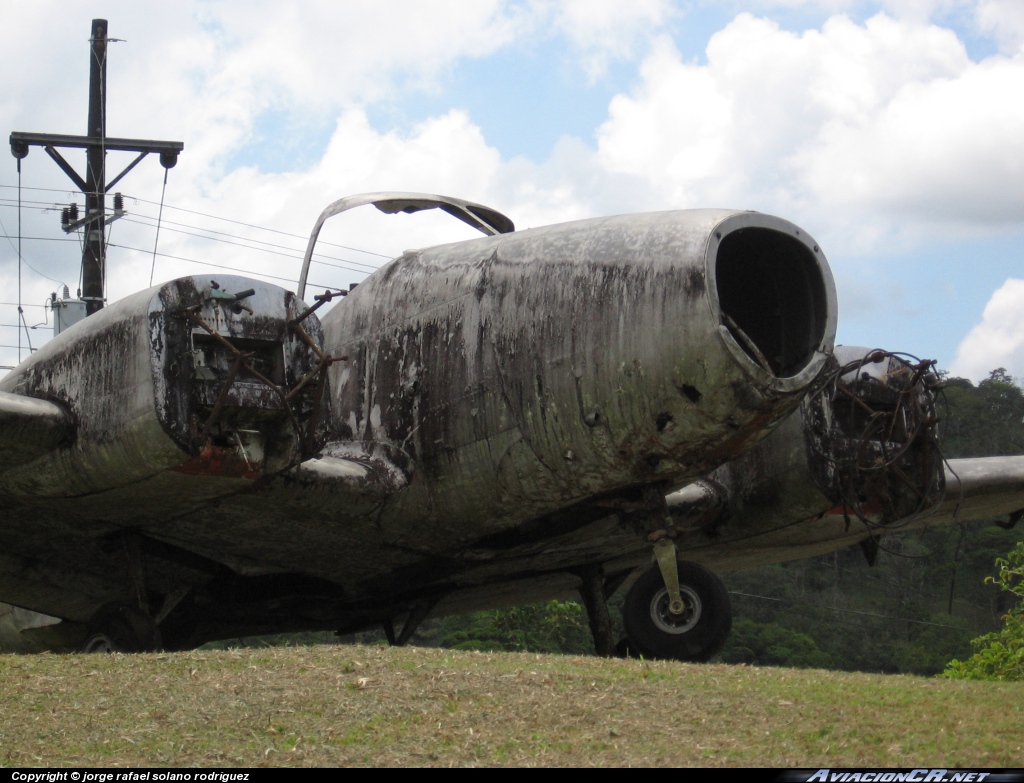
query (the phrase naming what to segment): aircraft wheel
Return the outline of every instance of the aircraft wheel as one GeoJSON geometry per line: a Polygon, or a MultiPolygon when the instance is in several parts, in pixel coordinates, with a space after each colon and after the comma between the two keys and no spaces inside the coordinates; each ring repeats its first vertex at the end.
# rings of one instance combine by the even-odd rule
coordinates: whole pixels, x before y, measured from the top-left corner
{"type": "Polygon", "coordinates": [[[84,653],[130,653],[154,651],[160,649],[161,643],[159,631],[152,618],[137,608],[123,604],[113,604],[105,607],[96,614],[90,623],[86,639],[80,650],[84,653]]]}
{"type": "Polygon", "coordinates": [[[731,605],[725,585],[712,571],[697,563],[680,561],[678,565],[680,590],[685,610],[676,616],[669,609],[669,596],[660,570],[656,565],[644,573],[634,584],[626,596],[623,608],[623,619],[630,647],[644,657],[705,663],[721,649],[731,629],[731,605]]]}

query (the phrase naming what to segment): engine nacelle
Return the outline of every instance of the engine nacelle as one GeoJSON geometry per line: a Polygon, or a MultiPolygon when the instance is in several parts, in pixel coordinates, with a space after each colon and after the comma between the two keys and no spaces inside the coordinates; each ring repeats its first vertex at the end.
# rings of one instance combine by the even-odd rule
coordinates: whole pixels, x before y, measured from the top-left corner
{"type": "Polygon", "coordinates": [[[656,484],[676,487],[745,451],[797,404],[832,350],[836,321],[835,294],[828,266],[814,239],[789,222],[761,213],[694,210],[598,218],[411,251],[368,278],[323,320],[328,346],[351,357],[349,363],[332,371],[337,437],[404,450],[425,474],[431,497],[415,503],[449,527],[458,518],[468,536],[505,527],[593,495],[656,484]]]}
{"type": "Polygon", "coordinates": [[[0,476],[0,493],[52,498],[85,495],[131,485],[169,471],[182,475],[204,475],[251,480],[280,472],[315,452],[321,441],[317,431],[328,399],[325,390],[328,359],[323,353],[321,324],[313,313],[296,321],[308,308],[291,293],[272,285],[240,277],[222,276],[217,281],[198,277],[183,278],[134,294],[96,313],[55,337],[0,382],[0,390],[56,403],[69,413],[74,433],[72,441],[0,476]]]}
{"type": "Polygon", "coordinates": [[[931,362],[914,363],[890,353],[840,345],[818,388],[754,450],[667,497],[670,515],[681,544],[718,569],[730,569],[813,556],[907,527],[928,524],[930,513],[943,498],[945,477],[942,458],[936,444],[937,418],[934,399],[937,376],[930,372],[931,362]]]}

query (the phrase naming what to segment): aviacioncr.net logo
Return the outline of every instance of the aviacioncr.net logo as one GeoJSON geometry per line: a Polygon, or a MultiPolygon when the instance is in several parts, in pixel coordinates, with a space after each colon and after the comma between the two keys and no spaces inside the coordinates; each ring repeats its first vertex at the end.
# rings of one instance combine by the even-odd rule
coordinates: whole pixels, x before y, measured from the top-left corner
{"type": "Polygon", "coordinates": [[[834,772],[830,769],[820,769],[806,778],[807,783],[979,783],[991,774],[990,772],[951,770],[943,769],[916,769],[906,772],[880,771],[838,771],[834,772]]]}

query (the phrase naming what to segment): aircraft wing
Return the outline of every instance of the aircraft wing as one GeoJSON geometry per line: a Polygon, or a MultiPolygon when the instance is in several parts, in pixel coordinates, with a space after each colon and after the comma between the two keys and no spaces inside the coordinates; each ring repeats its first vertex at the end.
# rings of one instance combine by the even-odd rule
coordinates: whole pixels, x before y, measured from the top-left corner
{"type": "Polygon", "coordinates": [[[951,459],[946,464],[946,489],[944,501],[935,514],[936,521],[963,521],[998,517],[1007,515],[1018,516],[1024,509],[1024,456],[951,459]]]}
{"type": "MultiPolygon", "coordinates": [[[[1024,515],[1024,455],[1015,456],[953,459],[945,463],[945,493],[941,503],[931,510],[891,522],[891,529],[900,530],[958,522],[974,521],[1009,516],[1011,522],[1024,515]]],[[[696,530],[726,515],[729,504],[728,489],[711,478],[696,482],[666,497],[667,507],[674,525],[681,531],[696,530]]],[[[799,522],[808,526],[829,516],[838,516],[822,502],[820,511],[805,514],[799,522]]],[[[743,528],[744,515],[733,515],[732,527],[743,528]]],[[[786,517],[777,528],[789,528],[795,521],[786,517]]],[[[868,532],[861,528],[860,536],[868,532]]]]}
{"type": "Polygon", "coordinates": [[[71,419],[65,410],[55,403],[6,392],[0,392],[0,472],[32,460],[57,448],[70,439],[74,431],[71,419]]]}

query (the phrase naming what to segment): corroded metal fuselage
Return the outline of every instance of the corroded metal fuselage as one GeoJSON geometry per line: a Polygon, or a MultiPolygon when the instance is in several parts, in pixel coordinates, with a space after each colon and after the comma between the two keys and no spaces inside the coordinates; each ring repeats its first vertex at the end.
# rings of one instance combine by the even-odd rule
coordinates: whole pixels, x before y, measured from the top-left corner
{"type": "Polygon", "coordinates": [[[332,368],[333,424],[328,452],[357,444],[407,467],[411,483],[383,505],[378,521],[386,541],[425,553],[454,553],[475,542],[492,544],[555,532],[546,515],[577,508],[577,524],[642,501],[643,487],[674,490],[749,448],[794,407],[823,366],[835,333],[835,296],[827,265],[815,242],[790,223],[757,213],[700,210],[593,219],[409,252],[372,275],[323,319],[327,349],[349,356],[349,363],[332,368]]]}

